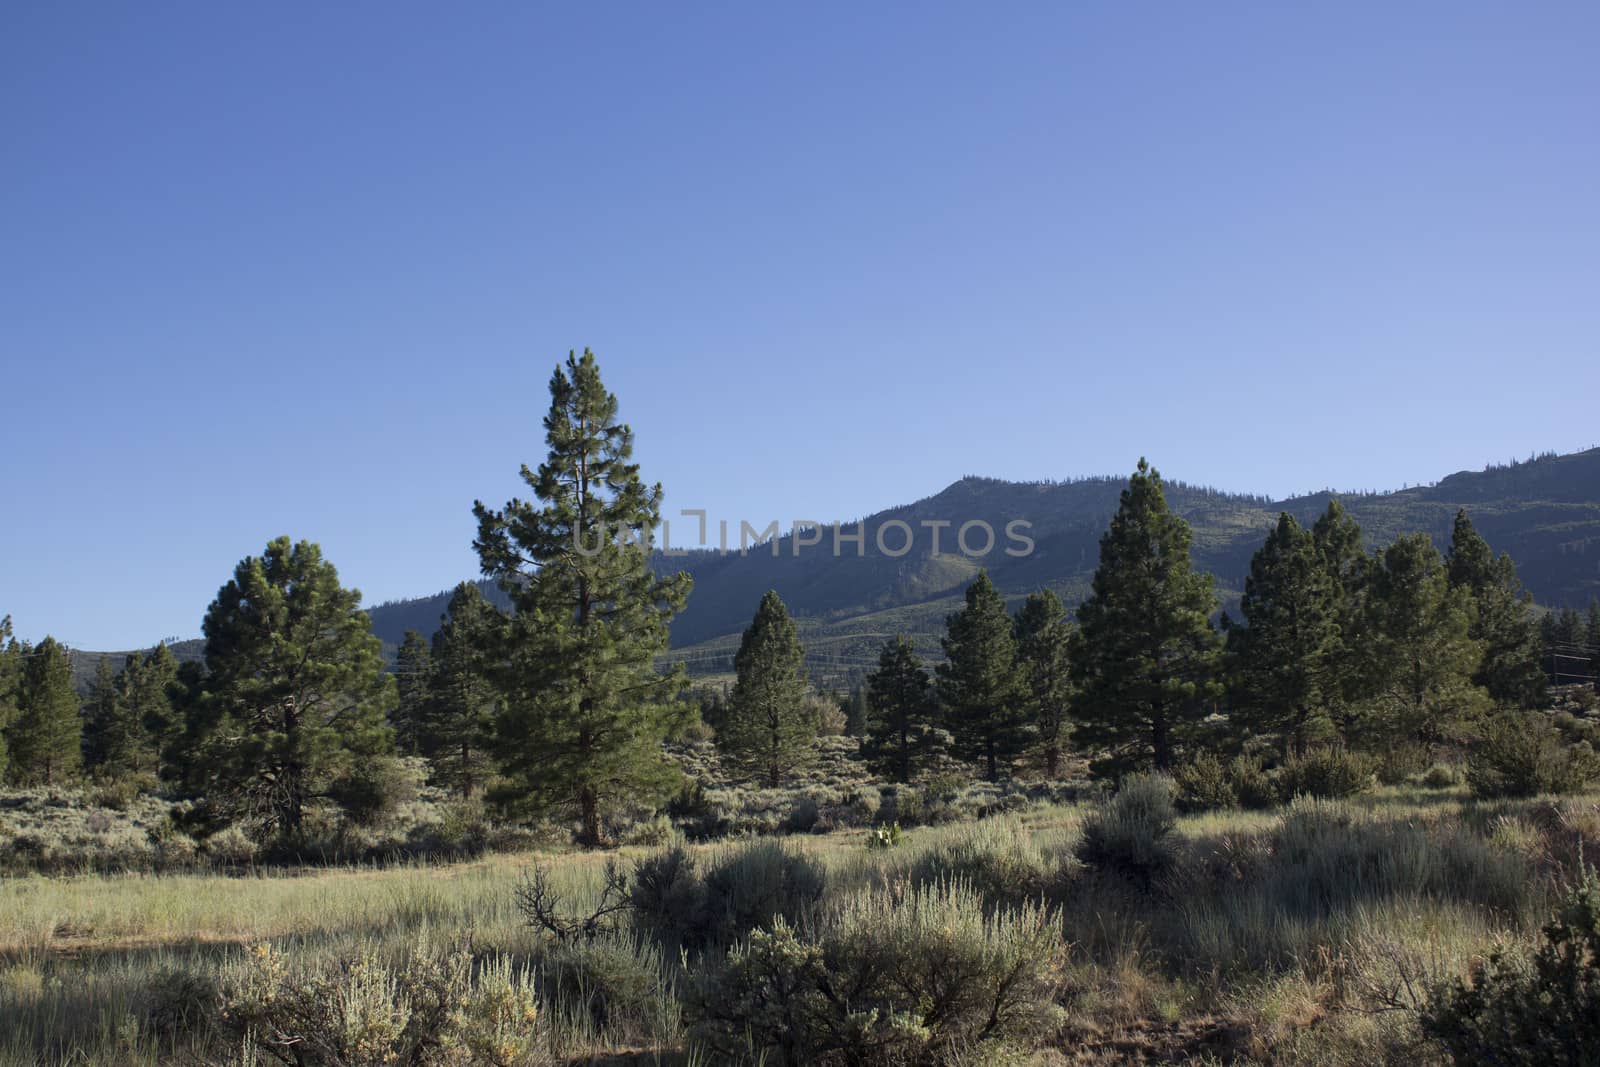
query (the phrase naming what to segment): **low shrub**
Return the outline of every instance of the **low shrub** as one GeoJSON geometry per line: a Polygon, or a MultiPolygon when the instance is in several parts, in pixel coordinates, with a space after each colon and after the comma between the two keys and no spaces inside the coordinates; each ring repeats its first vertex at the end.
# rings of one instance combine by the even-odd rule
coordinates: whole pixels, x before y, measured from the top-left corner
{"type": "Polygon", "coordinates": [[[705,874],[701,933],[705,943],[727,946],[753,929],[769,926],[778,916],[793,922],[805,917],[821,900],[826,886],[826,870],[816,861],[799,851],[777,842],[758,842],[736,847],[712,864],[705,874]]]}
{"type": "Polygon", "coordinates": [[[894,822],[880,825],[869,832],[867,839],[867,847],[869,851],[888,850],[897,848],[901,845],[904,835],[899,823],[894,822]]]}
{"type": "Polygon", "coordinates": [[[660,950],[654,943],[626,930],[608,930],[584,940],[548,940],[539,957],[541,987],[546,1001],[569,1017],[582,1016],[591,1030],[603,1033],[618,1044],[630,1044],[648,1039],[661,1004],[676,1003],[676,996],[665,981],[660,950]]]}
{"type": "Polygon", "coordinates": [[[154,973],[145,982],[137,997],[138,1015],[145,1031],[160,1040],[167,1041],[177,1038],[208,1034],[216,1024],[221,1004],[221,990],[214,975],[177,968],[165,968],[154,973]]]}
{"type": "Polygon", "coordinates": [[[1049,867],[1032,836],[1011,820],[990,819],[962,829],[957,835],[921,856],[909,871],[912,884],[924,888],[937,884],[961,882],[990,906],[1041,898],[1051,880],[1049,867]]]}
{"type": "Polygon", "coordinates": [[[1421,783],[1424,787],[1431,789],[1442,789],[1451,787],[1457,784],[1459,780],[1457,772],[1454,768],[1444,764],[1435,764],[1422,776],[1421,783]]]}
{"type": "Polygon", "coordinates": [[[1228,809],[1239,807],[1239,800],[1225,764],[1212,753],[1202,751],[1176,770],[1174,777],[1177,790],[1177,804],[1185,813],[1228,809]]]}
{"type": "Polygon", "coordinates": [[[1257,757],[1240,755],[1228,764],[1228,778],[1241,807],[1250,810],[1267,810],[1278,806],[1279,797],[1276,784],[1257,757]]]}
{"type": "Polygon", "coordinates": [[[1062,1011],[1054,1002],[1064,956],[1056,915],[1034,905],[988,915],[979,898],[961,885],[944,884],[921,889],[904,898],[881,891],[859,894],[825,922],[814,939],[805,939],[783,920],[750,935],[696,981],[689,1002],[694,1038],[722,1062],[762,1062],[781,1065],[879,1064],[1000,1062],[1061,1022],[1062,1011]]]}
{"type": "Polygon", "coordinates": [[[1381,821],[1334,801],[1305,797],[1294,800],[1270,837],[1273,859],[1266,888],[1269,897],[1282,910],[1315,917],[1357,901],[1410,896],[1460,901],[1515,919],[1523,916],[1540,891],[1525,857],[1501,850],[1458,824],[1381,821]]]}
{"type": "Polygon", "coordinates": [[[1374,763],[1369,757],[1343,749],[1322,748],[1288,760],[1278,773],[1279,796],[1285,800],[1301,795],[1322,798],[1344,798],[1372,790],[1374,782],[1374,763]]]}
{"type": "Polygon", "coordinates": [[[755,928],[767,926],[780,917],[793,922],[808,916],[821,899],[827,882],[822,866],[798,851],[777,842],[760,841],[733,847],[701,873],[693,857],[680,847],[639,860],[628,875],[628,902],[636,927],[670,951],[725,947],[755,928]]]}
{"type": "Polygon", "coordinates": [[[1568,743],[1561,731],[1539,712],[1509,712],[1492,719],[1469,752],[1466,777],[1473,794],[1479,798],[1526,797],[1546,793],[1569,793],[1579,791],[1600,776],[1600,760],[1587,742],[1568,743]]]}
{"type": "Polygon", "coordinates": [[[1158,878],[1171,870],[1177,858],[1177,847],[1173,837],[1176,821],[1174,798],[1175,788],[1171,778],[1158,774],[1137,774],[1124,779],[1117,793],[1097,806],[1085,820],[1076,853],[1079,860],[1091,869],[1126,876],[1148,888],[1158,878]]]}
{"type": "Polygon", "coordinates": [[[421,941],[403,962],[391,966],[370,949],[317,966],[294,969],[280,951],[268,944],[256,946],[242,967],[225,980],[217,1017],[224,1033],[240,1047],[253,1047],[280,1062],[306,1067],[341,1067],[373,1064],[442,1065],[492,1064],[498,1067],[534,1067],[551,1063],[530,974],[502,958],[475,969],[466,945],[438,954],[421,941]]]}
{"type": "Polygon", "coordinates": [[[1373,762],[1373,770],[1379,782],[1385,785],[1400,785],[1425,772],[1431,764],[1431,754],[1427,746],[1419,744],[1398,744],[1380,753],[1373,762]]]}
{"type": "Polygon", "coordinates": [[[1593,869],[1585,868],[1580,879],[1572,886],[1530,958],[1524,959],[1503,951],[1495,953],[1465,981],[1458,978],[1435,987],[1420,1018],[1423,1031],[1441,1044],[1457,1064],[1584,1066],[1600,1062],[1600,882],[1593,869]]]}

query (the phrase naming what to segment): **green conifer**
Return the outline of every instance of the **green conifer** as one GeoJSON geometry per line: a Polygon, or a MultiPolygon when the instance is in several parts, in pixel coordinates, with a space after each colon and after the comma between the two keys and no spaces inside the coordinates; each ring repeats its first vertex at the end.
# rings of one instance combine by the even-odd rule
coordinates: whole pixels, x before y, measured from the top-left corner
{"type": "Polygon", "coordinates": [[[1292,516],[1284,512],[1261,548],[1254,555],[1240,606],[1245,625],[1227,628],[1227,667],[1232,687],[1231,720],[1249,733],[1277,738],[1287,753],[1304,754],[1309,743],[1333,739],[1335,731],[1328,707],[1339,696],[1338,664],[1341,651],[1339,590],[1316,545],[1313,533],[1301,527],[1292,516]]]}
{"type": "Polygon", "coordinates": [[[1030,595],[1019,610],[1014,628],[1029,717],[1045,775],[1049,779],[1057,779],[1070,728],[1069,715],[1073,694],[1070,666],[1071,625],[1062,602],[1054,592],[1046,590],[1030,595]]]}
{"type": "Polygon", "coordinates": [[[551,405],[544,421],[549,456],[536,472],[523,466],[522,476],[540,503],[514,499],[498,512],[476,503],[479,532],[475,544],[484,573],[497,578],[516,609],[497,660],[502,705],[495,743],[507,784],[496,799],[521,807],[575,810],[584,844],[601,843],[603,814],[611,807],[655,803],[671,795],[681,777],[662,752],[661,742],[680,728],[688,706],[677,698],[686,685],[683,669],[658,672],[655,659],[668,650],[668,623],[685,602],[692,582],[686,573],[663,579],[652,572],[647,547],[660,521],[661,486],[644,484],[632,458],[633,431],[617,420],[617,398],[605,389],[593,354],[587,351],[558,368],[550,381],[551,405]]]}
{"type": "Polygon", "coordinates": [[[81,731],[80,702],[74,683],[70,653],[53,638],[47,637],[26,655],[18,711],[8,731],[11,777],[25,784],[57,784],[74,776],[81,766],[81,731]]]}
{"type": "Polygon", "coordinates": [[[1509,554],[1494,555],[1485,539],[1476,531],[1465,509],[1459,510],[1455,518],[1447,564],[1449,584],[1469,592],[1477,608],[1470,635],[1483,645],[1483,658],[1472,678],[1497,702],[1525,708],[1539,707],[1544,701],[1546,681],[1542,667],[1539,633],[1533,617],[1532,596],[1523,590],[1509,554]]]}
{"type": "Polygon", "coordinates": [[[1090,597],[1080,606],[1071,667],[1080,688],[1074,717],[1082,745],[1106,752],[1092,767],[1101,774],[1151,767],[1170,769],[1188,731],[1208,715],[1220,688],[1215,681],[1218,638],[1208,618],[1218,605],[1210,576],[1195,572],[1190,559],[1191,531],[1167,506],[1159,473],[1142,459],[1102,540],[1090,597]]]}
{"type": "Polygon", "coordinates": [[[870,769],[881,776],[900,783],[910,782],[944,750],[945,738],[937,728],[939,709],[930,678],[909,640],[902,635],[887,642],[880,653],[877,669],[868,677],[865,693],[869,709],[860,753],[870,769]]]}
{"type": "Polygon", "coordinates": [[[785,605],[775,591],[768,591],[762,598],[750,627],[744,631],[735,660],[736,678],[717,742],[725,763],[744,773],[759,776],[767,785],[776,786],[808,765],[813,755],[818,723],[805,698],[807,686],[803,663],[803,649],[785,605]]]}
{"type": "Polygon", "coordinates": [[[1028,719],[1027,696],[1017,654],[1012,621],[1002,597],[982,569],[965,592],[965,608],[947,616],[943,646],[947,660],[936,667],[938,693],[946,725],[952,736],[954,754],[961,759],[981,764],[986,779],[997,782],[1034,739],[1028,719]]]}

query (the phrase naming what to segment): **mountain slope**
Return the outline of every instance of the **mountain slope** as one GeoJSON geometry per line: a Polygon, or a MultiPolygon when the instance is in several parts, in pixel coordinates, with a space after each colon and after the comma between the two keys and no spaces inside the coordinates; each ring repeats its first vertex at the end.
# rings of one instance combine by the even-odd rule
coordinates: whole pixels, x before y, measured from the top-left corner
{"type": "MultiPolygon", "coordinates": [[[[1016,483],[968,476],[926,499],[877,513],[861,521],[867,536],[860,552],[846,539],[835,556],[831,529],[823,528],[820,544],[795,546],[794,534],[739,552],[698,551],[654,560],[660,571],[687,570],[696,578],[688,608],[673,625],[674,649],[697,671],[727,670],[733,646],[763,592],[776,588],[797,618],[814,669],[824,674],[855,673],[869,665],[876,645],[896,631],[912,633],[926,652],[937,653],[937,631],[980,565],[987,567],[998,588],[1014,599],[1047,585],[1073,604],[1085,597],[1098,556],[1098,540],[1116,507],[1125,479],[1113,476],[1056,483],[1016,483]],[[989,523],[997,535],[993,550],[982,559],[962,555],[955,546],[955,529],[971,519],[989,523]],[[1007,555],[1006,524],[1026,519],[1034,546],[1026,556],[1007,555]],[[888,554],[876,546],[878,529],[898,521],[907,524],[915,535],[911,552],[896,556],[906,534],[893,524],[883,532],[888,554]],[[940,533],[942,554],[933,556],[929,520],[950,522],[940,533]]],[[[1541,603],[1582,605],[1600,593],[1600,449],[1452,475],[1433,485],[1383,494],[1338,494],[1376,548],[1409,531],[1427,532],[1443,549],[1457,508],[1465,506],[1494,549],[1511,553],[1527,586],[1541,603]]],[[[1281,510],[1307,524],[1315,520],[1335,493],[1321,493],[1278,501],[1171,482],[1167,490],[1170,503],[1193,527],[1195,564],[1215,575],[1225,600],[1237,598],[1252,555],[1281,510]]],[[[398,643],[406,629],[432,630],[449,597],[443,594],[372,608],[373,627],[387,643],[398,643]]],[[[982,532],[974,529],[969,545],[979,547],[982,532]]]]}
{"type": "MultiPolygon", "coordinates": [[[[696,581],[687,609],[673,624],[674,654],[699,674],[729,671],[736,641],[766,589],[777,589],[793,613],[819,681],[858,675],[870,667],[883,640],[899,631],[912,635],[922,652],[936,656],[944,615],[958,607],[962,590],[982,565],[1012,601],[1047,585],[1073,605],[1087,595],[1101,535],[1117,506],[1125,477],[1103,477],[1051,483],[1020,483],[968,476],[930,497],[861,519],[866,535],[861,551],[844,539],[835,557],[830,528],[822,529],[819,544],[795,546],[794,534],[740,552],[698,551],[654,559],[659,571],[688,570],[696,581]],[[987,521],[996,533],[990,554],[972,559],[956,549],[956,529],[969,520],[987,521]],[[1025,519],[1034,548],[1024,556],[1007,555],[1007,523],[1025,519]],[[897,555],[906,533],[893,525],[883,532],[887,554],[875,544],[880,527],[904,522],[914,534],[911,551],[897,555]],[[922,523],[943,521],[940,555],[932,554],[932,531],[922,523]]],[[[1581,606],[1600,594],[1600,449],[1450,475],[1434,485],[1381,494],[1338,494],[1365,530],[1370,548],[1384,545],[1402,533],[1422,530],[1444,548],[1457,507],[1466,507],[1494,550],[1511,552],[1524,582],[1541,604],[1581,606]]],[[[1198,566],[1213,573],[1225,602],[1237,599],[1251,557],[1281,510],[1308,524],[1324,511],[1333,494],[1326,492],[1277,501],[1169,481],[1167,499],[1194,529],[1193,555],[1198,566]]],[[[369,609],[374,630],[392,651],[410,628],[431,634],[448,604],[449,590],[431,596],[382,604],[369,609]]],[[[101,653],[77,653],[74,664],[85,681],[101,653]]],[[[505,596],[485,582],[485,592],[503,607],[505,596]]],[[[975,529],[969,544],[976,549],[983,538],[975,529]]],[[[181,659],[198,653],[187,641],[181,659]]]]}

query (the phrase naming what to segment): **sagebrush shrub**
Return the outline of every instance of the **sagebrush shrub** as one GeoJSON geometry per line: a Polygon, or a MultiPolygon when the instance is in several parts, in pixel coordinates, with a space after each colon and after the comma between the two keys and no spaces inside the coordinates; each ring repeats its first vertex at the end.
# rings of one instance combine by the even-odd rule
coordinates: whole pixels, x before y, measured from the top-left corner
{"type": "Polygon", "coordinates": [[[798,850],[778,842],[757,842],[736,847],[711,865],[706,873],[703,918],[704,941],[725,946],[746,935],[750,930],[767,926],[779,916],[793,922],[805,917],[822,898],[826,885],[826,872],[820,863],[798,850]]]}
{"type": "Polygon", "coordinates": [[[581,1014],[595,1031],[603,1032],[624,1045],[647,1039],[661,1004],[677,1000],[665,978],[660,949],[652,942],[629,930],[606,930],[589,939],[564,941],[549,939],[539,957],[541,985],[547,1001],[570,1016],[581,1014]]]}
{"type": "Polygon", "coordinates": [[[1454,768],[1444,764],[1436,764],[1430,767],[1422,779],[1422,785],[1427,788],[1434,789],[1441,789],[1453,786],[1458,782],[1458,775],[1454,768]]]}
{"type": "Polygon", "coordinates": [[[816,861],[779,842],[760,841],[733,847],[703,871],[689,853],[679,847],[636,861],[629,877],[629,901],[636,926],[670,951],[725,946],[781,917],[793,922],[807,915],[822,898],[826,883],[825,871],[816,861]]]}
{"type": "Polygon", "coordinates": [[[1587,742],[1569,743],[1561,731],[1540,712],[1509,712],[1492,719],[1469,752],[1466,777],[1474,795],[1482,798],[1525,797],[1546,793],[1569,793],[1579,791],[1600,776],[1600,760],[1587,742]]]}
{"type": "Polygon", "coordinates": [[[783,919],[754,933],[698,978],[689,1000],[696,1041],[724,1062],[833,1065],[941,1064],[977,1055],[977,1062],[993,1062],[1060,1022],[1061,1010],[1053,1003],[1064,951],[1055,914],[1034,906],[987,915],[981,900],[961,884],[944,884],[915,891],[905,899],[880,891],[860,894],[823,922],[814,938],[803,938],[783,919]]]}
{"type": "Polygon", "coordinates": [[[1298,796],[1326,798],[1343,798],[1369,791],[1374,786],[1374,765],[1371,759],[1361,754],[1338,748],[1322,748],[1288,760],[1278,772],[1279,795],[1285,800],[1298,796]]]}
{"type": "Polygon", "coordinates": [[[910,872],[911,881],[920,887],[940,883],[961,882],[989,904],[1015,903],[1038,898],[1046,891],[1051,875],[1048,865],[1032,836],[1011,820],[991,819],[964,828],[952,838],[919,857],[910,872]]]}
{"type": "Polygon", "coordinates": [[[1085,820],[1076,853],[1078,859],[1092,869],[1127,876],[1147,887],[1172,869],[1177,857],[1177,846],[1172,836],[1176,823],[1175,788],[1171,778],[1158,774],[1137,774],[1124,779],[1116,794],[1096,807],[1085,820]]]}
{"type": "Polygon", "coordinates": [[[1178,796],[1178,805],[1184,812],[1195,812],[1230,809],[1239,806],[1239,800],[1225,765],[1214,754],[1202,751],[1185,764],[1178,768],[1174,775],[1178,796]]]}
{"type": "Polygon", "coordinates": [[[1435,987],[1421,1018],[1422,1030],[1444,1046],[1456,1063],[1564,1067],[1600,1063],[1600,879],[1587,867],[1567,895],[1529,960],[1498,951],[1465,982],[1458,978],[1435,987]]]}
{"type": "Polygon", "coordinates": [[[1276,807],[1279,801],[1277,786],[1272,777],[1263,767],[1259,757],[1240,755],[1228,764],[1228,778],[1241,807],[1250,810],[1266,810],[1276,807]]]}
{"type": "Polygon", "coordinates": [[[317,966],[295,967],[271,944],[260,944],[224,983],[218,1017],[222,1029],[237,1045],[251,1045],[278,1061],[302,1067],[468,1067],[540,1067],[551,1062],[530,973],[500,959],[474,972],[472,957],[465,945],[440,954],[420,940],[407,959],[392,967],[370,949],[317,966]]]}

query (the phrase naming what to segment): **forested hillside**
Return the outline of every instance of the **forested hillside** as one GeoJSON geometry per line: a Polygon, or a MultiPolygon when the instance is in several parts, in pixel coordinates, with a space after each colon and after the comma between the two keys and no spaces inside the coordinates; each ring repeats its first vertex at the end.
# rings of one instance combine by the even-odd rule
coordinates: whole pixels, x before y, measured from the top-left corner
{"type": "MultiPolygon", "coordinates": [[[[741,554],[703,551],[655,560],[658,571],[688,570],[696,581],[686,609],[673,623],[673,649],[697,672],[726,671],[751,607],[767,589],[776,589],[794,614],[814,670],[848,672],[867,665],[886,636],[903,631],[913,635],[920,651],[937,655],[936,635],[980,566],[987,568],[995,584],[1013,603],[1040,587],[1052,588],[1070,607],[1084,598],[1097,559],[1098,543],[1126,482],[1122,475],[1051,483],[1021,483],[965,477],[932,497],[866,517],[863,551],[846,539],[835,557],[830,529],[823,530],[821,543],[795,549],[792,535],[741,554]],[[955,546],[955,527],[974,518],[987,522],[997,532],[994,550],[980,559],[963,556],[955,546]],[[898,519],[917,533],[910,552],[896,558],[878,550],[875,531],[898,519]],[[1027,520],[1034,548],[1027,556],[1006,556],[1006,524],[1017,519],[1027,520]],[[941,531],[941,555],[933,557],[927,520],[952,523],[941,531]]],[[[1176,482],[1166,483],[1170,506],[1193,527],[1195,565],[1215,575],[1226,606],[1237,600],[1253,553],[1282,510],[1309,526],[1337,494],[1366,533],[1369,548],[1381,547],[1405,532],[1425,531],[1441,549],[1448,544],[1454,512],[1464,506],[1489,542],[1515,559],[1519,575],[1542,606],[1585,605],[1600,592],[1600,449],[1451,474],[1436,484],[1386,493],[1319,493],[1278,501],[1176,482]]],[[[449,592],[381,605],[371,610],[373,629],[388,646],[398,646],[408,628],[431,634],[445,608],[449,592]]],[[[894,529],[885,538],[891,552],[899,550],[902,534],[894,529]]],[[[487,582],[484,590],[503,605],[504,597],[487,582]]],[[[855,522],[845,522],[842,533],[853,534],[855,522]]]]}

